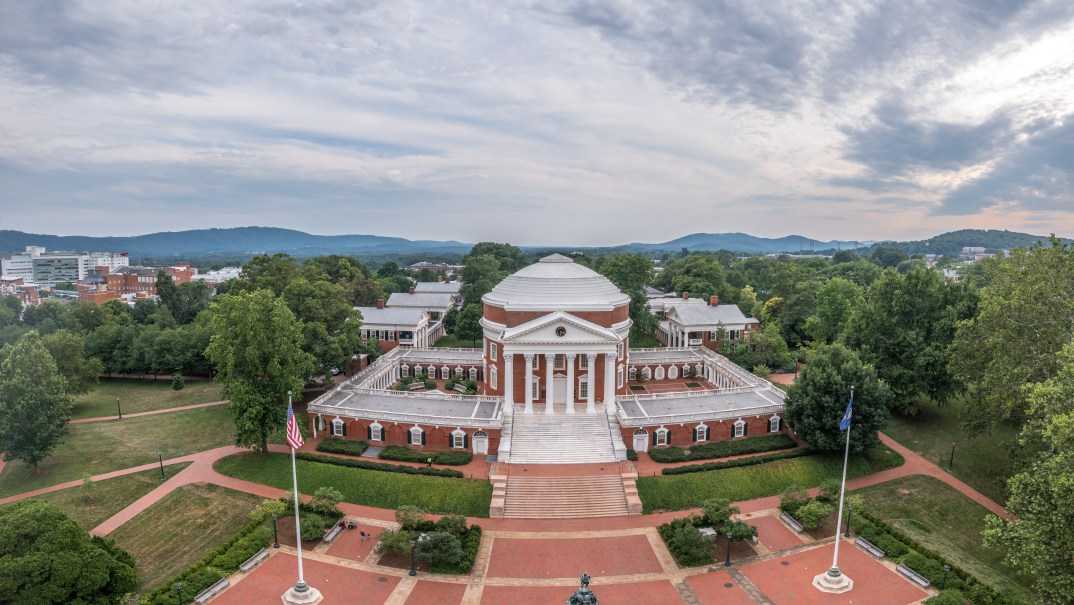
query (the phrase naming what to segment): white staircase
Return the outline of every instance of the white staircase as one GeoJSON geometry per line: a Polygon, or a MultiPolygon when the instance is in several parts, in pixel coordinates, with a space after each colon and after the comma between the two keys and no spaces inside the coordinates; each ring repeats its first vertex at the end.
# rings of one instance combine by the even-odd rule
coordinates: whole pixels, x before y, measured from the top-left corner
{"type": "Polygon", "coordinates": [[[623,481],[619,474],[614,475],[573,477],[508,477],[503,516],[509,518],[584,518],[628,515],[628,510],[623,481]]]}
{"type": "Polygon", "coordinates": [[[510,439],[509,460],[510,464],[559,464],[616,462],[616,455],[608,418],[601,405],[595,414],[579,413],[568,415],[557,409],[555,414],[547,415],[542,412],[525,414],[515,410],[512,420],[510,439]]]}

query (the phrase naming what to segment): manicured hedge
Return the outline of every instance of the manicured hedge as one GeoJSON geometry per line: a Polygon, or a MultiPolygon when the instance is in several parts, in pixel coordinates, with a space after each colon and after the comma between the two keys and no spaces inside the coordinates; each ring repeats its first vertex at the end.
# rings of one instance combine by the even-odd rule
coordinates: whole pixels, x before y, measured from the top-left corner
{"type": "Polygon", "coordinates": [[[696,525],[699,518],[695,516],[677,519],[658,527],[658,531],[679,566],[684,567],[695,567],[713,564],[714,560],[709,550],[700,550],[694,553],[684,552],[679,543],[674,537],[676,532],[684,528],[690,528],[697,532],[696,525]]]}
{"type": "MultiPolygon", "coordinates": [[[[646,476],[638,478],[637,485],[644,512],[663,510],[682,510],[700,506],[704,501],[714,498],[726,498],[735,502],[779,494],[791,485],[817,486],[832,478],[838,478],[842,472],[843,456],[838,454],[818,454],[802,455],[792,451],[773,455],[781,458],[743,466],[742,462],[755,460],[748,458],[722,463],[709,463],[728,465],[707,471],[682,474],[681,469],[664,469],[665,476],[658,477],[646,476]],[[672,476],[667,476],[671,470],[680,471],[672,476]],[[733,463],[740,468],[731,467],[733,463]]],[[[848,476],[853,477],[869,474],[902,465],[902,457],[881,444],[866,456],[852,457],[848,469],[848,476]]]]}
{"type": "Polygon", "coordinates": [[[386,446],[379,455],[379,458],[387,460],[421,463],[427,463],[430,457],[434,464],[451,465],[466,465],[472,460],[472,453],[464,451],[426,452],[410,450],[402,446],[386,446]]]}
{"type": "Polygon", "coordinates": [[[428,467],[415,467],[403,465],[394,465],[362,460],[354,460],[300,452],[296,452],[296,458],[298,459],[353,468],[386,472],[454,478],[461,478],[465,476],[462,472],[452,469],[440,469],[428,467]]]}
{"type": "Polygon", "coordinates": [[[636,451],[632,449],[627,449],[626,454],[627,460],[632,461],[638,461],[638,455],[636,451]]]}
{"type": "Polygon", "coordinates": [[[818,453],[807,448],[764,455],[725,461],[718,461],[700,464],[665,468],[661,470],[661,475],[676,475],[723,469],[743,467],[766,463],[774,461],[814,455],[818,453]]]}
{"type": "Polygon", "coordinates": [[[368,448],[368,444],[364,441],[357,441],[345,440],[334,437],[324,438],[317,446],[316,449],[323,452],[348,455],[359,456],[368,448]]]}
{"type": "Polygon", "coordinates": [[[661,448],[649,450],[650,457],[655,461],[661,463],[671,463],[695,460],[705,460],[733,456],[789,449],[797,447],[797,443],[790,436],[782,434],[751,438],[737,441],[722,441],[699,444],[691,446],[688,452],[678,447],[661,448]]]}

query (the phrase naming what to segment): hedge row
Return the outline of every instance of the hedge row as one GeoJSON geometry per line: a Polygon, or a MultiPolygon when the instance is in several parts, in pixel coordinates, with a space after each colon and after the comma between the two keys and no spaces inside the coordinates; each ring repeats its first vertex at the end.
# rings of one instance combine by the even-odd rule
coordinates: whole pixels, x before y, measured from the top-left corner
{"type": "Polygon", "coordinates": [[[674,475],[748,466],[779,460],[801,457],[815,454],[817,453],[807,448],[791,450],[768,455],[757,456],[726,461],[720,461],[686,466],[665,468],[661,470],[661,475],[674,475]]]}
{"type": "Polygon", "coordinates": [[[379,458],[388,460],[421,463],[426,463],[432,457],[432,463],[437,464],[459,466],[468,464],[472,459],[472,453],[464,451],[426,452],[410,450],[402,446],[386,446],[379,455],[379,458]]]}
{"type": "Polygon", "coordinates": [[[297,459],[359,469],[408,474],[456,478],[461,478],[465,476],[462,472],[452,469],[440,469],[428,467],[414,467],[402,465],[393,465],[361,460],[355,460],[300,452],[295,453],[297,459]]]}
{"type": "Polygon", "coordinates": [[[174,605],[177,596],[173,587],[176,582],[182,582],[184,591],[192,598],[225,577],[235,572],[243,562],[268,545],[271,532],[263,520],[252,521],[239,530],[232,538],[209,553],[199,561],[152,592],[142,596],[139,600],[140,605],[174,605]]]}
{"type": "Polygon", "coordinates": [[[964,597],[975,605],[1029,605],[1023,601],[1001,594],[991,587],[980,582],[976,577],[947,561],[940,555],[898,530],[867,510],[855,509],[854,513],[859,516],[852,522],[857,535],[869,541],[885,552],[888,558],[900,562],[931,581],[934,587],[939,587],[944,577],[943,565],[947,564],[951,567],[947,573],[946,590],[960,590],[964,597]]]}
{"type": "Polygon", "coordinates": [[[355,441],[345,440],[334,437],[324,438],[317,446],[316,449],[323,452],[355,456],[359,456],[368,448],[368,444],[364,441],[355,441]]]}
{"type": "Polygon", "coordinates": [[[797,443],[790,436],[783,434],[751,438],[739,441],[724,441],[707,443],[691,446],[688,452],[678,447],[673,447],[649,450],[649,455],[655,461],[661,463],[672,463],[696,460],[705,460],[740,455],[766,452],[789,449],[797,447],[797,443]]]}

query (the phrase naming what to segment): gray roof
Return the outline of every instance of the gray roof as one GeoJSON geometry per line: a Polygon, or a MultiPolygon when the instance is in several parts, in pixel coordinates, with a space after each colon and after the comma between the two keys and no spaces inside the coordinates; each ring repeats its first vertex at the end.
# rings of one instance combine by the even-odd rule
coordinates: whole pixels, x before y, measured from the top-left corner
{"type": "Polygon", "coordinates": [[[418,282],[415,287],[415,294],[422,293],[448,293],[455,294],[459,293],[462,285],[460,281],[454,281],[450,282],[418,282]]]}
{"type": "Polygon", "coordinates": [[[401,307],[439,309],[445,309],[450,307],[453,303],[453,295],[449,293],[437,293],[431,292],[417,293],[412,294],[406,293],[394,293],[390,295],[386,305],[388,307],[401,307]]]}
{"type": "Polygon", "coordinates": [[[673,306],[674,315],[683,326],[714,326],[721,323],[725,326],[736,326],[750,323],[741,311],[737,305],[731,304],[712,306],[705,304],[677,304],[673,306]]]}
{"type": "Polygon", "coordinates": [[[376,307],[355,307],[362,315],[362,325],[385,325],[415,327],[420,323],[425,316],[425,312],[421,309],[413,308],[388,308],[380,309],[376,307]]]}
{"type": "Polygon", "coordinates": [[[483,359],[483,349],[455,349],[449,350],[432,348],[434,349],[407,349],[397,354],[400,362],[404,361],[423,364],[434,363],[438,365],[448,365],[456,363],[481,363],[483,359]]]}
{"type": "Polygon", "coordinates": [[[392,414],[409,414],[423,416],[436,416],[444,418],[465,418],[488,419],[495,418],[499,404],[494,401],[477,401],[470,399],[459,399],[427,397],[409,397],[402,395],[355,393],[343,388],[328,400],[320,404],[342,410],[364,410],[374,412],[365,416],[375,419],[375,412],[382,412],[392,414]]]}
{"type": "Polygon", "coordinates": [[[683,397],[667,397],[655,399],[624,397],[617,400],[625,415],[634,418],[658,416],[733,412],[735,410],[783,404],[783,398],[779,392],[769,389],[757,389],[746,392],[719,394],[689,397],[685,392],[683,397]]]}

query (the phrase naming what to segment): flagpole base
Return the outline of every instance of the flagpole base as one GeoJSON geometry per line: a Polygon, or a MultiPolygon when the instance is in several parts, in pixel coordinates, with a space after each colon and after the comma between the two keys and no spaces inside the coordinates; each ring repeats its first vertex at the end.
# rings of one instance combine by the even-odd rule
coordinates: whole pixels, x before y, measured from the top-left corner
{"type": "Polygon", "coordinates": [[[321,602],[323,598],[319,590],[304,584],[294,586],[284,593],[281,598],[284,605],[314,605],[321,602]]]}
{"type": "Polygon", "coordinates": [[[841,573],[839,569],[834,567],[814,577],[813,582],[813,586],[822,592],[833,593],[843,593],[849,591],[853,588],[853,580],[841,573]]]}

